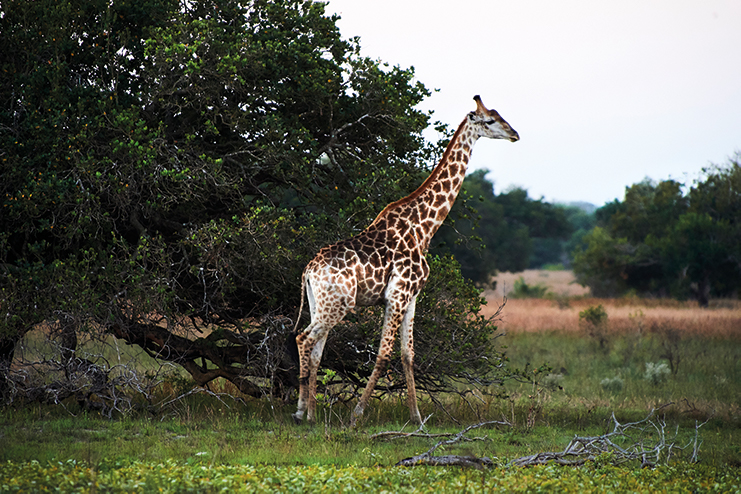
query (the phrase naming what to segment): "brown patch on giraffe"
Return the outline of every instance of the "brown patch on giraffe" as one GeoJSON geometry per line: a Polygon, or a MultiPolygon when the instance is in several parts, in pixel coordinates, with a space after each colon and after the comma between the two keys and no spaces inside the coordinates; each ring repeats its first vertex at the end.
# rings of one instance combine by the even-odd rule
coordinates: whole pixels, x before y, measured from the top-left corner
{"type": "Polygon", "coordinates": [[[434,201],[432,205],[432,207],[436,209],[440,208],[445,204],[447,203],[447,198],[448,200],[447,194],[441,194],[443,193],[436,195],[434,201]]]}

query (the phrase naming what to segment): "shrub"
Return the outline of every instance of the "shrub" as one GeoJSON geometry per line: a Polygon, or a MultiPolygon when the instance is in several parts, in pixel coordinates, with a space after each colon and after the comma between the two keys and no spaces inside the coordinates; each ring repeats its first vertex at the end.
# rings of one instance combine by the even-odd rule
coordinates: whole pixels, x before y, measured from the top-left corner
{"type": "Polygon", "coordinates": [[[609,348],[607,336],[607,326],[608,316],[603,306],[601,304],[597,306],[591,306],[579,313],[579,324],[582,329],[599,343],[599,348],[606,352],[609,348]]]}
{"type": "Polygon", "coordinates": [[[547,388],[553,390],[559,389],[559,390],[563,389],[562,383],[564,379],[564,375],[560,373],[550,373],[546,375],[542,382],[542,385],[547,388]]]}
{"type": "Polygon", "coordinates": [[[644,379],[648,381],[655,386],[660,384],[664,382],[667,378],[671,372],[670,367],[664,362],[656,363],[646,362],[646,369],[644,375],[644,379]]]}

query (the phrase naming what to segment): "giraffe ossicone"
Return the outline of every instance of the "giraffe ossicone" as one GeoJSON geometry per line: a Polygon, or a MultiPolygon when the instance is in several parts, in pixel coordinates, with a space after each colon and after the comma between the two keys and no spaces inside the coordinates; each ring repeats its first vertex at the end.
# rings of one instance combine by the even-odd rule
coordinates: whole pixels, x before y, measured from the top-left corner
{"type": "Polygon", "coordinates": [[[352,415],[350,426],[354,426],[368,404],[373,391],[389,359],[397,333],[401,330],[401,354],[407,387],[411,421],[418,424],[422,421],[417,405],[413,368],[414,353],[413,340],[413,323],[416,300],[428,277],[429,269],[425,256],[433,236],[449,212],[461,188],[473,146],[480,137],[518,141],[519,135],[496,111],[487,109],[479,96],[475,96],[476,110],[469,113],[457,129],[439,163],[419,188],[409,195],[388,205],[364,231],[353,237],[323,248],[305,268],[302,277],[301,301],[296,326],[298,327],[305,295],[309,304],[311,323],[296,338],[300,365],[298,410],[293,414],[294,422],[301,423],[306,413],[307,422],[315,422],[317,372],[329,331],[357,306],[386,305],[379,349],[374,369],[352,415]]]}

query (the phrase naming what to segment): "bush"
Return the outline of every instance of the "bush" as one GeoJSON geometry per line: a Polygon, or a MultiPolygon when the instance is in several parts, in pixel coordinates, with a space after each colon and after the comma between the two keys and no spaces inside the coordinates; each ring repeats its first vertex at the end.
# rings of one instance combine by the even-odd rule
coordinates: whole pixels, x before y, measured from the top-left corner
{"type": "Polygon", "coordinates": [[[670,367],[664,362],[655,363],[647,362],[644,375],[644,379],[655,386],[665,382],[671,373],[670,367]]]}
{"type": "Polygon", "coordinates": [[[532,285],[527,284],[521,275],[516,281],[515,279],[513,291],[507,295],[511,298],[517,299],[534,298],[544,298],[548,292],[548,287],[540,283],[532,285]]]}
{"type": "Polygon", "coordinates": [[[579,313],[579,325],[587,334],[598,342],[600,349],[606,352],[609,350],[609,341],[607,335],[607,326],[608,316],[603,306],[601,304],[597,306],[591,306],[579,313]]]}

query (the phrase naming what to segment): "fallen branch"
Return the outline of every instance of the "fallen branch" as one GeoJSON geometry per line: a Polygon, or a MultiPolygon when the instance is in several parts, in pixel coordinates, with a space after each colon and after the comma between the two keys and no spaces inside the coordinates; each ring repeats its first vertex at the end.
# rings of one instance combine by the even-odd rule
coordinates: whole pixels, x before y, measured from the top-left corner
{"type": "Polygon", "coordinates": [[[666,424],[663,419],[652,419],[657,412],[673,404],[669,403],[656,409],[652,409],[646,417],[640,421],[620,424],[617,420],[613,411],[612,417],[613,427],[611,432],[599,436],[585,437],[575,436],[562,452],[543,452],[514,459],[506,466],[531,466],[552,463],[569,466],[577,466],[596,459],[603,455],[608,455],[612,464],[617,465],[633,461],[639,461],[642,467],[653,467],[662,462],[668,463],[675,449],[682,451],[693,444],[693,449],[690,461],[696,463],[698,450],[698,430],[708,421],[695,425],[695,437],[683,446],[676,446],[678,428],[672,438],[666,438],[666,424]],[[618,439],[627,439],[633,442],[623,447],[618,444],[618,439]]]}
{"type": "Polygon", "coordinates": [[[481,458],[469,456],[448,455],[440,456],[429,456],[419,455],[417,456],[401,460],[394,466],[402,466],[409,467],[422,465],[433,466],[454,466],[471,467],[479,469],[486,467],[492,467],[494,464],[493,460],[487,457],[481,457],[481,458]]]}
{"type": "MultiPolygon", "coordinates": [[[[562,452],[543,452],[514,459],[507,466],[525,467],[550,463],[567,466],[578,466],[601,457],[614,465],[618,465],[633,461],[639,462],[642,468],[655,466],[662,463],[668,464],[676,450],[683,451],[691,447],[690,463],[698,462],[698,450],[702,442],[699,438],[699,429],[708,422],[696,423],[694,437],[683,446],[677,445],[678,427],[671,438],[667,437],[665,421],[661,418],[655,418],[656,413],[673,404],[669,403],[653,409],[642,420],[621,424],[612,412],[612,431],[602,435],[585,437],[575,436],[562,452]]],[[[374,434],[370,439],[394,439],[402,437],[423,437],[427,438],[452,437],[438,442],[425,453],[401,460],[394,466],[459,466],[481,468],[494,466],[492,458],[453,455],[433,456],[434,451],[441,446],[454,444],[464,441],[483,440],[487,437],[468,438],[465,434],[474,429],[489,425],[512,425],[508,422],[492,421],[472,425],[457,433],[428,434],[423,432],[425,423],[430,417],[429,415],[416,432],[390,431],[374,434]]]]}
{"type": "Polygon", "coordinates": [[[373,436],[396,438],[394,437],[428,437],[453,436],[451,439],[439,441],[426,452],[412,457],[400,460],[395,466],[415,466],[419,465],[440,466],[455,466],[474,467],[480,469],[493,466],[493,460],[487,457],[477,458],[479,457],[453,455],[435,456],[433,454],[438,447],[445,445],[450,445],[465,441],[481,441],[487,439],[487,436],[470,438],[464,435],[474,429],[489,425],[506,425],[511,426],[510,422],[502,421],[489,421],[476,424],[470,426],[457,433],[441,434],[424,434],[419,432],[430,417],[429,415],[420,427],[416,433],[405,433],[401,432],[397,433],[402,435],[389,436],[390,433],[380,433],[373,436]]]}

